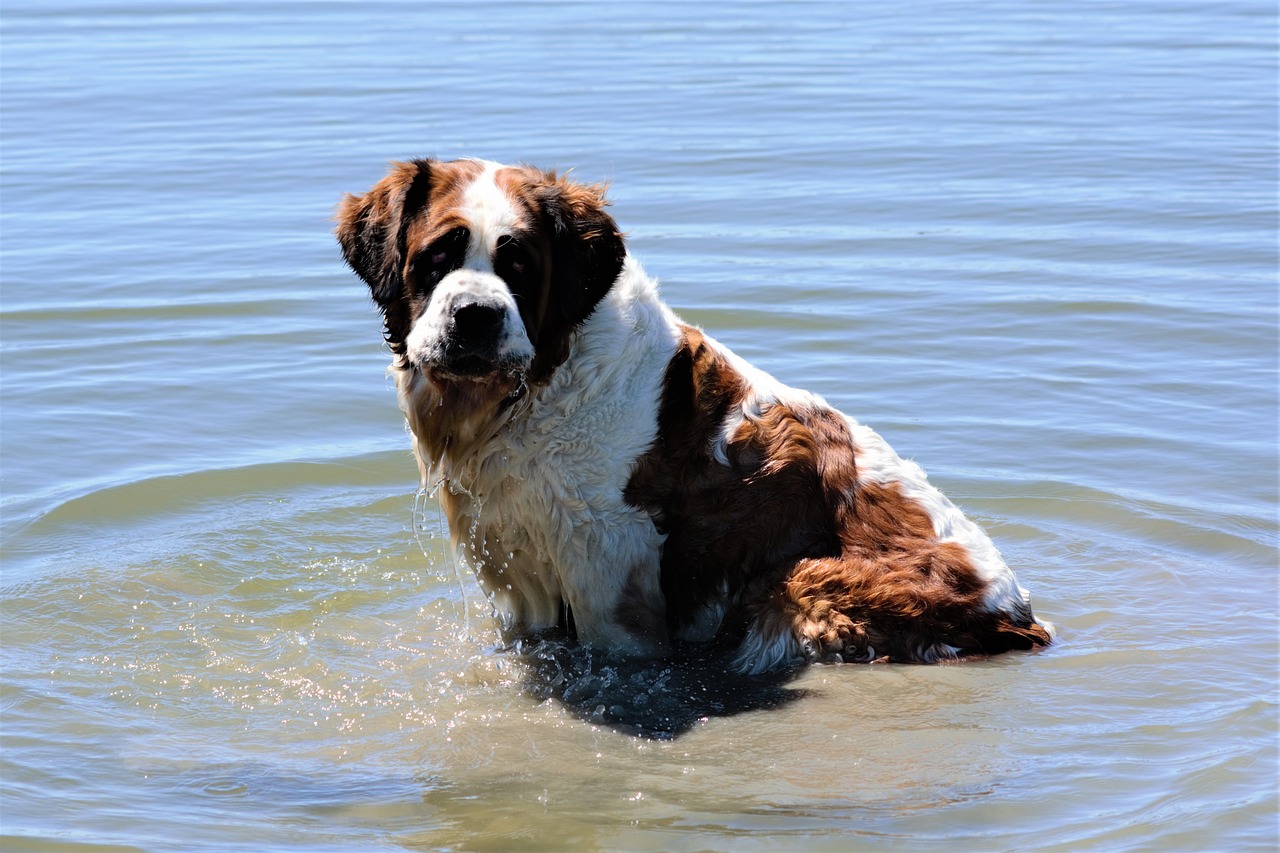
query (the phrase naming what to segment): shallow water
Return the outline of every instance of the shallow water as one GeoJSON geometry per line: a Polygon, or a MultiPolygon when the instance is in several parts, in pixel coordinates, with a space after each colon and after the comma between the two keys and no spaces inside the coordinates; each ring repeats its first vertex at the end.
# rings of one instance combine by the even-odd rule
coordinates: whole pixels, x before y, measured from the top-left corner
{"type": "Polygon", "coordinates": [[[1277,842],[1276,12],[1263,3],[793,4],[505,4],[81,3],[14,0],[3,9],[2,397],[3,586],[0,825],[5,850],[392,849],[1271,849],[1277,842]],[[328,229],[339,194],[368,188],[391,159],[428,154],[524,160],[613,183],[614,212],[671,303],[752,361],[874,426],[990,531],[1060,639],[1050,650],[949,667],[817,667],[765,682],[727,679],[709,660],[630,667],[556,644],[502,651],[475,583],[443,550],[440,511],[428,500],[415,526],[415,473],[365,287],[344,269],[328,229]]]}

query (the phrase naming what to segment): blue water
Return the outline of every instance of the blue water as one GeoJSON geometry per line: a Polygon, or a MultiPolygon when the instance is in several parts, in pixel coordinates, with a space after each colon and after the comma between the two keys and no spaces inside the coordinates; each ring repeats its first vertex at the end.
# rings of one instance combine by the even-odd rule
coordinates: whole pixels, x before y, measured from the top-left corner
{"type": "Polygon", "coordinates": [[[1273,849],[1277,842],[1277,24],[1274,6],[1257,2],[833,3],[122,3],[11,0],[0,13],[0,828],[4,849],[665,849],[670,850],[1273,849]],[[878,430],[989,530],[1061,640],[1049,651],[957,667],[816,667],[777,685],[699,685],[699,671],[618,672],[588,659],[502,653],[477,588],[445,552],[433,503],[414,521],[415,468],[387,380],[378,317],[330,235],[337,199],[372,185],[392,159],[428,155],[525,161],[612,183],[613,213],[680,313],[788,383],[811,389],[878,430]],[[679,709],[686,714],[667,740],[638,737],[593,714],[598,699],[679,709]]]}

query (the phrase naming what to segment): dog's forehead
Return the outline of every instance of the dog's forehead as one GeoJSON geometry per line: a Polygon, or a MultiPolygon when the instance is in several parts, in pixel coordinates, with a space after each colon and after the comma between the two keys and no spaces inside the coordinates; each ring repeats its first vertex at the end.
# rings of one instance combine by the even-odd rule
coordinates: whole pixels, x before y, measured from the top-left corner
{"type": "Polygon", "coordinates": [[[508,232],[521,226],[524,217],[514,204],[514,200],[498,181],[499,172],[505,167],[486,162],[484,171],[469,183],[463,197],[464,214],[473,222],[473,230],[484,233],[495,232],[508,232]]]}
{"type": "Polygon", "coordinates": [[[448,206],[460,204],[466,193],[474,182],[495,165],[479,160],[455,160],[446,162],[435,162],[430,165],[431,194],[433,202],[442,201],[448,206]]]}
{"type": "Polygon", "coordinates": [[[491,253],[502,236],[530,231],[537,203],[535,194],[539,175],[526,168],[481,160],[459,160],[433,164],[429,201],[412,226],[411,241],[428,242],[457,227],[466,228],[471,234],[471,253],[491,253]]]}

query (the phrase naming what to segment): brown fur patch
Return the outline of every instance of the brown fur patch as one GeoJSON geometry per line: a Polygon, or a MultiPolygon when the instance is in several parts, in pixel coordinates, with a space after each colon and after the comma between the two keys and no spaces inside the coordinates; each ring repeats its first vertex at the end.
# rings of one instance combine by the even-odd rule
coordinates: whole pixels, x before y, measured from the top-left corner
{"type": "Polygon", "coordinates": [[[659,416],[659,435],[653,447],[637,462],[624,494],[629,502],[648,511],[667,536],[662,559],[662,585],[667,598],[669,620],[678,628],[724,588],[740,597],[758,595],[780,579],[794,561],[805,556],[838,554],[839,544],[824,493],[817,449],[823,437],[810,431],[795,412],[780,406],[770,407],[759,421],[746,420],[726,450],[727,466],[708,453],[732,407],[741,406],[749,390],[746,382],[695,328],[684,327],[684,341],[669,366],[659,416]]]}
{"type": "Polygon", "coordinates": [[[436,384],[419,371],[406,369],[400,372],[397,381],[408,387],[406,416],[411,430],[425,452],[426,458],[419,461],[436,464],[445,459],[455,462],[466,458],[480,445],[493,436],[502,423],[501,417],[518,388],[518,380],[511,377],[498,377],[482,382],[452,382],[436,384]]]}
{"type": "Polygon", "coordinates": [[[536,288],[521,295],[521,314],[537,352],[526,378],[530,385],[543,384],[568,355],[573,333],[608,291],[620,272],[626,252],[621,232],[606,211],[605,185],[580,184],[551,172],[525,166],[500,169],[495,182],[518,206],[527,211],[530,226],[525,239],[539,255],[542,277],[536,288]]]}
{"type": "Polygon", "coordinates": [[[668,618],[676,629],[726,590],[729,599],[766,639],[792,632],[814,657],[864,660],[873,657],[907,661],[930,660],[947,645],[964,654],[987,654],[1048,643],[1048,634],[1040,625],[982,611],[985,586],[962,545],[938,541],[928,514],[895,485],[858,484],[854,442],[844,417],[830,408],[766,402],[747,413],[725,448],[726,465],[710,454],[727,416],[750,400],[747,381],[693,329],[685,327],[683,343],[668,369],[659,417],[659,438],[635,468],[625,493],[629,502],[648,511],[667,536],[661,581],[668,600],[668,618]]]}
{"type": "Polygon", "coordinates": [[[465,223],[459,221],[456,212],[466,188],[482,170],[484,165],[470,160],[445,163],[423,160],[393,163],[388,174],[363,195],[346,194],[339,203],[335,233],[348,265],[370,286],[372,296],[384,313],[384,335],[399,365],[405,353],[405,341],[423,305],[423,295],[414,290],[412,265],[416,252],[442,234],[465,223]]]}

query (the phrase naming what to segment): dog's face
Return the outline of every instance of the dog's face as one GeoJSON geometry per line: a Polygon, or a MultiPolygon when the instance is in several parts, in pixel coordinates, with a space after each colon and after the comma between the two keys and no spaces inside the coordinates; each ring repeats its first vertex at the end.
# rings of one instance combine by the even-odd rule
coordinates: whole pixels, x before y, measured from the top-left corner
{"type": "Polygon", "coordinates": [[[470,160],[447,162],[419,160],[394,164],[389,174],[362,196],[346,195],[339,208],[337,234],[346,261],[368,285],[384,315],[386,336],[399,367],[420,372],[439,388],[455,385],[506,393],[524,383],[535,385],[545,381],[567,355],[573,331],[592,311],[620,273],[626,250],[613,219],[605,212],[602,188],[572,183],[549,172],[470,160]]]}

